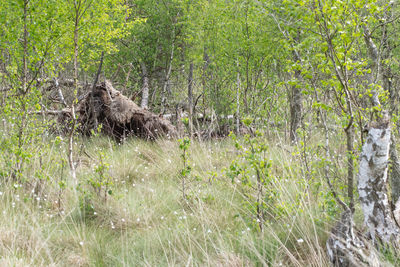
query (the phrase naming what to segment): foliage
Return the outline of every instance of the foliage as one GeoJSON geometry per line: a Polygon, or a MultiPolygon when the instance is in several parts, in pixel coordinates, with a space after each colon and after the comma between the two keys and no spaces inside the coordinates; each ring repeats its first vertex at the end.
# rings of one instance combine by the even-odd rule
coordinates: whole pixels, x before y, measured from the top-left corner
{"type": "Polygon", "coordinates": [[[97,176],[90,177],[87,181],[89,185],[91,185],[93,189],[100,198],[102,194],[105,202],[107,201],[107,195],[112,195],[112,184],[113,186],[112,180],[108,172],[109,172],[109,165],[107,162],[107,158],[105,153],[100,149],[98,152],[98,164],[94,166],[93,173],[98,176],[96,177],[97,176]]]}
{"type": "Polygon", "coordinates": [[[264,220],[267,220],[266,214],[275,214],[277,210],[274,209],[276,201],[277,194],[274,177],[270,175],[271,162],[267,157],[267,153],[268,149],[267,145],[263,142],[261,132],[256,132],[257,138],[251,138],[250,135],[245,135],[243,140],[244,144],[241,144],[235,135],[231,135],[234,141],[238,156],[231,164],[227,171],[227,175],[234,184],[238,178],[244,189],[244,194],[247,198],[255,217],[253,219],[258,225],[260,230],[263,231],[264,220]]]}
{"type": "Polygon", "coordinates": [[[180,172],[181,182],[182,187],[181,188],[183,199],[187,199],[187,189],[191,171],[192,169],[188,157],[188,152],[190,145],[190,139],[186,137],[178,140],[179,144],[179,148],[181,152],[181,157],[183,165],[183,167],[180,172]]]}
{"type": "MultiPolygon", "coordinates": [[[[355,191],[358,155],[365,138],[363,134],[372,121],[384,119],[385,110],[389,114],[395,136],[399,133],[399,21],[400,4],[394,1],[364,0],[332,1],[286,0],[282,1],[216,0],[97,0],[9,0],[0,2],[0,194],[5,211],[22,224],[19,213],[31,215],[32,239],[26,244],[1,247],[7,240],[7,214],[2,215],[6,222],[0,224],[0,254],[16,251],[28,261],[25,265],[56,264],[68,260],[57,251],[69,250],[53,240],[58,238],[76,245],[70,252],[82,247],[75,236],[66,238],[55,236],[60,227],[87,239],[93,234],[92,246],[81,257],[98,257],[94,265],[135,265],[145,262],[154,265],[189,263],[195,265],[249,265],[248,261],[257,265],[327,265],[323,246],[326,236],[341,209],[337,202],[342,202],[360,212],[355,191]],[[192,139],[185,137],[172,145],[128,140],[126,144],[117,145],[94,134],[94,144],[70,131],[69,138],[55,130],[59,111],[71,110],[91,87],[97,74],[98,61],[103,51],[105,55],[99,82],[110,78],[117,88],[136,101],[140,98],[145,72],[149,81],[149,110],[167,114],[174,122],[188,124],[189,82],[193,93],[193,126],[192,139]],[[160,244],[157,259],[149,258],[148,242],[160,244]],[[67,169],[67,157],[70,169],[76,168],[78,188],[72,185],[67,169]],[[288,143],[294,118],[299,118],[296,130],[297,142],[288,143]],[[239,134],[228,140],[218,140],[231,130],[234,123],[239,134]],[[109,253],[104,240],[112,240],[115,251],[109,253]],[[34,246],[34,240],[44,241],[45,250],[34,246]],[[77,212],[92,221],[75,221],[77,212]],[[89,228],[97,224],[104,227],[96,233],[89,228]],[[217,138],[198,143],[195,138],[217,138]],[[182,195],[187,206],[176,200],[182,195]],[[114,229],[103,230],[111,223],[114,229]],[[129,242],[133,249],[122,247],[129,242]],[[296,100],[301,108],[295,111],[296,100]],[[181,183],[177,189],[176,175],[181,183]],[[112,232],[116,227],[122,235],[112,232]],[[195,201],[188,202],[193,193],[195,201]],[[55,227],[50,234],[46,228],[55,227]],[[44,204],[44,198],[53,200],[44,204]]],[[[395,252],[386,250],[383,255],[396,265],[395,252]]],[[[10,261],[4,264],[0,259],[0,265],[24,265],[10,261]]],[[[15,226],[18,233],[26,228],[15,226]]]]}

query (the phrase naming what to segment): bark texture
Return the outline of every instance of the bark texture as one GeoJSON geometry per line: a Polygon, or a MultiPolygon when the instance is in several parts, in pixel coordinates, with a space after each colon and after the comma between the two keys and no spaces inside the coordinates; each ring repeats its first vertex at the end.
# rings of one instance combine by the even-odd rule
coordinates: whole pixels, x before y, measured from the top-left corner
{"type": "Polygon", "coordinates": [[[396,221],[399,226],[400,224],[400,162],[396,149],[396,143],[392,134],[390,149],[390,156],[391,166],[390,179],[391,197],[393,214],[396,221]]]}
{"type": "Polygon", "coordinates": [[[389,202],[387,192],[387,177],[390,141],[391,134],[388,122],[371,126],[368,131],[368,136],[362,150],[360,157],[360,162],[358,180],[358,187],[359,197],[364,215],[364,224],[368,227],[369,233],[374,243],[381,242],[385,243],[398,244],[400,230],[394,219],[389,202]]]}
{"type": "Polygon", "coordinates": [[[362,239],[362,237],[354,231],[353,215],[351,210],[347,209],[342,214],[340,220],[332,230],[331,234],[327,242],[327,250],[329,258],[333,266],[348,267],[364,267],[362,266],[376,267],[380,266],[378,257],[374,249],[368,241],[362,239]]]}
{"type": "Polygon", "coordinates": [[[149,81],[147,69],[145,63],[141,62],[142,76],[143,81],[142,90],[141,108],[144,109],[148,109],[149,90],[149,81]]]}

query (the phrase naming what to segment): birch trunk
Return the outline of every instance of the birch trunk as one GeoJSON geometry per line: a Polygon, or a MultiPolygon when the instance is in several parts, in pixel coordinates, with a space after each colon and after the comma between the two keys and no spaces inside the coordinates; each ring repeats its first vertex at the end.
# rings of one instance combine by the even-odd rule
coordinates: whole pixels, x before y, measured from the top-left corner
{"type": "Polygon", "coordinates": [[[68,158],[71,175],[75,185],[79,184],[77,181],[76,170],[73,156],[73,149],[74,137],[76,122],[75,106],[77,102],[78,86],[78,59],[79,45],[78,41],[79,33],[79,21],[81,6],[81,1],[74,0],[74,5],[75,12],[74,17],[74,56],[73,60],[74,80],[74,95],[73,93],[74,98],[71,104],[71,111],[72,123],[69,134],[68,143],[68,158]]]}
{"type": "Polygon", "coordinates": [[[192,61],[190,64],[188,78],[188,103],[189,121],[189,132],[192,137],[193,131],[193,68],[194,66],[192,61]]]}
{"type": "MultiPolygon", "coordinates": [[[[395,100],[397,96],[397,91],[392,89],[392,83],[390,77],[392,77],[391,68],[382,61],[388,57],[381,54],[371,37],[371,32],[366,25],[363,26],[364,32],[364,39],[368,49],[370,58],[372,62],[371,69],[372,70],[369,78],[371,83],[377,81],[381,81],[384,89],[390,93],[390,100],[391,114],[394,114],[398,107],[395,100]]],[[[391,167],[389,173],[389,180],[391,191],[391,199],[393,214],[398,225],[400,222],[400,162],[397,154],[395,136],[391,135],[390,154],[389,152],[391,167]]],[[[380,104],[377,93],[374,89],[371,101],[373,106],[379,106],[380,104]]],[[[387,50],[386,54],[390,54],[391,50],[390,46],[387,43],[387,38],[383,38],[383,47],[387,50]]],[[[386,37],[387,33],[384,27],[383,33],[386,37]]]]}
{"type": "Polygon", "coordinates": [[[146,109],[148,109],[149,88],[149,81],[147,69],[145,63],[141,62],[140,65],[141,65],[143,82],[142,89],[142,95],[141,104],[141,108],[146,109]]]}
{"type": "MultiPolygon", "coordinates": [[[[380,59],[380,55],[377,47],[373,41],[371,37],[371,34],[367,26],[363,25],[364,33],[364,39],[366,44],[368,48],[369,55],[372,62],[371,67],[371,72],[368,76],[369,84],[373,84],[377,82],[378,81],[382,80],[381,69],[380,59]]],[[[380,104],[378,94],[376,90],[373,90],[372,93],[371,101],[373,106],[379,106],[380,104]]]]}
{"type": "Polygon", "coordinates": [[[368,132],[368,136],[362,150],[360,157],[360,162],[358,180],[358,186],[359,198],[361,203],[361,207],[364,213],[364,224],[368,227],[370,236],[375,244],[380,241],[384,243],[390,243],[394,244],[400,241],[400,230],[394,219],[389,203],[387,192],[387,177],[390,141],[391,134],[388,122],[370,128],[368,132]]]}
{"type": "Polygon", "coordinates": [[[209,56],[207,52],[207,48],[205,46],[204,50],[203,57],[204,66],[203,64],[202,79],[202,87],[203,91],[202,95],[203,107],[203,114],[205,117],[206,111],[206,103],[205,105],[206,99],[206,81],[208,78],[208,66],[210,62],[209,56]]]}

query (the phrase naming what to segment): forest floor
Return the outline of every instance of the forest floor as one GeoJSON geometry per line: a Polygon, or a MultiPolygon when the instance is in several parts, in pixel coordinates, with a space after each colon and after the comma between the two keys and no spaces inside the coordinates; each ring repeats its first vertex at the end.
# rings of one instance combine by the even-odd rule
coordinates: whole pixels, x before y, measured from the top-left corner
{"type": "MultiPolygon", "coordinates": [[[[96,137],[89,140],[78,140],[76,149],[78,154],[78,186],[75,190],[72,181],[62,182],[69,174],[63,146],[52,146],[46,157],[31,163],[31,171],[45,165],[46,178],[19,183],[5,182],[0,187],[0,265],[5,266],[266,266],[329,266],[325,246],[329,232],[340,212],[333,200],[318,169],[309,176],[305,174],[300,154],[292,147],[277,139],[269,140],[267,156],[271,162],[269,187],[274,196],[264,208],[267,214],[262,233],[255,218],[255,205],[250,198],[252,188],[244,185],[237,179],[228,178],[226,170],[237,155],[233,141],[229,138],[217,141],[192,142],[188,152],[192,171],[186,182],[186,200],[182,196],[180,171],[183,165],[178,142],[166,140],[147,142],[133,138],[121,145],[104,137],[96,137]]],[[[359,221],[361,216],[356,214],[359,221]]]]}

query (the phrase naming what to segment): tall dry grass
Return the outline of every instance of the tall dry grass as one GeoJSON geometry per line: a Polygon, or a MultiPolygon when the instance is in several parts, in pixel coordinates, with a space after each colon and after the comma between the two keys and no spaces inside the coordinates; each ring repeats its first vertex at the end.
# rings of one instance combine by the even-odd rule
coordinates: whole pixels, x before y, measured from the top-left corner
{"type": "Polygon", "coordinates": [[[78,165],[79,187],[75,190],[69,180],[67,165],[59,164],[64,156],[63,147],[50,147],[46,158],[32,161],[28,173],[32,174],[41,166],[47,178],[42,180],[32,177],[23,182],[2,181],[0,189],[0,266],[329,266],[324,245],[335,217],[329,213],[328,205],[335,209],[329,197],[328,190],[320,173],[314,173],[311,180],[305,176],[301,158],[294,149],[278,139],[269,142],[268,156],[272,162],[271,173],[274,177],[271,187],[277,192],[276,197],[266,208],[268,214],[263,233],[259,231],[252,212],[254,204],[248,201],[246,189],[240,184],[227,178],[223,171],[237,155],[230,139],[220,141],[192,142],[189,153],[192,170],[187,201],[181,198],[179,171],[183,166],[177,142],[165,140],[152,142],[130,139],[121,146],[103,136],[88,140],[79,140],[76,146],[78,165]],[[105,200],[103,195],[98,196],[86,181],[98,175],[93,171],[99,163],[99,151],[103,152],[109,165],[108,174],[112,181],[112,194],[105,200]],[[61,180],[69,181],[63,191],[58,187],[61,180]]]}

